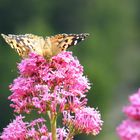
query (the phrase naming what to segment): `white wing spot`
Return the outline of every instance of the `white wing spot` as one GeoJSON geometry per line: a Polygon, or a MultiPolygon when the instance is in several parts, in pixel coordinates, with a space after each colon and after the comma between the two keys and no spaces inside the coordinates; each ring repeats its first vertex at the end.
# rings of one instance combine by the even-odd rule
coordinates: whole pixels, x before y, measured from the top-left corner
{"type": "Polygon", "coordinates": [[[74,45],[76,45],[77,44],[77,40],[75,40],[74,45]]]}

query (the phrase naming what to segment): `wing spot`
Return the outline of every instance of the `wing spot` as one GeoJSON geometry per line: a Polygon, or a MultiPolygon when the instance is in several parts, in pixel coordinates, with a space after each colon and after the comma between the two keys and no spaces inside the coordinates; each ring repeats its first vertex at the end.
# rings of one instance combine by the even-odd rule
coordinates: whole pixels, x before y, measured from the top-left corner
{"type": "Polygon", "coordinates": [[[76,39],[74,42],[74,45],[76,45],[78,41],[76,39]]]}
{"type": "Polygon", "coordinates": [[[68,39],[66,39],[65,41],[67,44],[68,40],[68,39]]]}
{"type": "Polygon", "coordinates": [[[64,50],[65,49],[67,45],[65,44],[61,47],[62,49],[63,52],[64,50]]]}

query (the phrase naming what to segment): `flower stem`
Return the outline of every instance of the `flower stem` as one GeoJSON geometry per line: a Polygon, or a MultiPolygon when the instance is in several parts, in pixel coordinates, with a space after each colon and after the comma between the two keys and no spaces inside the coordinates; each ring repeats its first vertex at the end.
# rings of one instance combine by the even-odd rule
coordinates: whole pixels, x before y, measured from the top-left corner
{"type": "Polygon", "coordinates": [[[71,140],[73,137],[73,135],[69,134],[66,139],[67,140],[71,140]]]}
{"type": "Polygon", "coordinates": [[[71,140],[74,136],[74,132],[69,132],[69,134],[67,136],[66,140],[71,140]]]}
{"type": "Polygon", "coordinates": [[[52,140],[57,140],[56,133],[56,123],[57,117],[56,113],[53,113],[52,111],[51,116],[51,128],[52,136],[52,140]]]}

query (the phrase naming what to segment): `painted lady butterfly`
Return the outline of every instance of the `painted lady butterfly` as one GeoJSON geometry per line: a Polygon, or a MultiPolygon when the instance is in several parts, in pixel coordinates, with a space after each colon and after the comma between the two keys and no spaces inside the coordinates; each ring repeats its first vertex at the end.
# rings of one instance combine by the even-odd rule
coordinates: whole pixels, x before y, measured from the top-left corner
{"type": "Polygon", "coordinates": [[[19,35],[10,35],[12,34],[7,35],[1,34],[2,36],[5,40],[12,48],[16,50],[19,55],[20,56],[24,58],[28,56],[29,52],[35,52],[40,55],[44,56],[44,57],[49,59],[50,58],[55,55],[56,55],[61,52],[64,51],[71,46],[75,45],[79,42],[85,39],[85,38],[90,35],[87,33],[84,33],[80,34],[58,34],[54,36],[43,38],[43,37],[31,34],[19,35]]]}

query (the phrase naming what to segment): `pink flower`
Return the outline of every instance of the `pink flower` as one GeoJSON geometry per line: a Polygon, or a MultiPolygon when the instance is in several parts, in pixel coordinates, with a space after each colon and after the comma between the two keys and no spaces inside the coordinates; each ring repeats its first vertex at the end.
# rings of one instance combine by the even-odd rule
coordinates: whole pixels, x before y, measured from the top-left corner
{"type": "Polygon", "coordinates": [[[46,120],[42,118],[38,118],[40,119],[37,119],[31,122],[27,127],[28,133],[27,131],[26,137],[29,139],[37,139],[37,140],[41,139],[45,140],[46,139],[47,140],[49,137],[49,133],[47,128],[45,124],[46,120]]]}
{"type": "Polygon", "coordinates": [[[33,53],[30,53],[28,58],[23,59],[18,65],[19,73],[19,77],[16,78],[10,86],[10,89],[12,93],[9,98],[12,102],[11,107],[13,107],[15,112],[20,113],[31,113],[32,110],[37,111],[38,114],[43,114],[47,115],[51,122],[52,132],[49,132],[45,123],[47,121],[43,118],[39,118],[29,123],[25,123],[21,120],[25,117],[18,117],[10,124],[4,130],[1,137],[5,140],[11,139],[9,140],[22,140],[26,139],[43,140],[52,140],[53,137],[57,137],[58,140],[73,139],[76,134],[84,133],[89,134],[96,135],[100,132],[103,122],[101,119],[100,113],[93,108],[86,107],[87,103],[86,93],[90,89],[90,85],[87,77],[83,76],[83,68],[77,59],[73,57],[71,52],[62,52],[55,56],[49,61],[44,58],[43,57],[33,53]],[[64,127],[60,128],[56,128],[57,119],[62,112],[63,116],[63,121],[64,127]]]}
{"type": "Polygon", "coordinates": [[[28,76],[32,76],[37,74],[38,70],[38,69],[40,66],[41,65],[46,62],[44,58],[40,56],[33,53],[29,54],[29,59],[26,59],[22,60],[22,62],[18,64],[18,68],[21,75],[28,76]]]}
{"type": "Polygon", "coordinates": [[[100,132],[102,124],[103,124],[103,121],[101,119],[100,113],[93,108],[87,107],[85,108],[78,109],[75,111],[75,115],[70,115],[70,113],[66,112],[64,112],[64,116],[63,123],[67,125],[69,127],[73,126],[73,129],[75,129],[76,133],[84,133],[89,134],[96,135],[100,132]]]}
{"type": "Polygon", "coordinates": [[[129,105],[129,106],[124,107],[123,110],[125,114],[129,117],[133,119],[140,120],[140,106],[129,105]]]}
{"type": "Polygon", "coordinates": [[[23,118],[20,114],[20,116],[17,116],[15,120],[9,124],[5,129],[4,127],[4,130],[0,137],[2,140],[24,140],[26,138],[27,128],[26,130],[26,125],[28,124],[27,122],[23,122],[22,120],[24,117],[23,118]]]}
{"type": "Polygon", "coordinates": [[[30,123],[26,122],[22,122],[24,121],[22,120],[24,117],[20,115],[21,116],[16,116],[16,119],[11,123],[6,127],[8,128],[4,128],[4,130],[1,136],[0,137],[3,140],[18,140],[33,139],[38,140],[42,139],[43,140],[49,140],[49,133],[47,128],[45,124],[44,125],[45,121],[43,118],[40,118],[35,120],[30,123]]]}
{"type": "Polygon", "coordinates": [[[131,104],[123,108],[124,113],[129,117],[133,119],[135,119],[140,120],[140,88],[137,92],[137,93],[134,94],[129,97],[129,100],[131,104]]]}
{"type": "Polygon", "coordinates": [[[10,90],[12,91],[12,95],[8,98],[13,102],[10,106],[16,109],[14,111],[19,113],[24,112],[29,113],[34,109],[35,109],[40,113],[45,113],[49,110],[55,112],[57,107],[59,106],[59,109],[62,113],[64,110],[74,110],[81,107],[81,106],[85,106],[87,103],[87,99],[85,99],[86,95],[85,93],[90,89],[90,84],[88,83],[88,79],[84,76],[83,75],[83,67],[82,67],[77,59],[73,57],[71,52],[63,52],[53,57],[51,62],[49,62],[41,56],[31,53],[29,54],[29,58],[23,59],[19,65],[18,63],[19,72],[20,76],[14,80],[13,84],[10,85],[10,90]]]}
{"type": "Polygon", "coordinates": [[[138,91],[129,97],[129,100],[132,105],[140,106],[140,89],[138,89],[138,91]]]}
{"type": "Polygon", "coordinates": [[[130,105],[126,106],[123,108],[123,112],[127,115],[128,119],[123,121],[122,124],[120,124],[117,128],[117,132],[121,140],[140,140],[140,88],[138,91],[129,97],[130,105]]]}
{"type": "Polygon", "coordinates": [[[136,121],[128,119],[126,120],[124,120],[121,125],[117,127],[117,132],[121,140],[140,140],[140,122],[138,121],[136,121]]]}
{"type": "Polygon", "coordinates": [[[57,139],[60,140],[65,140],[67,138],[68,134],[68,130],[65,128],[57,128],[57,139]]]}

